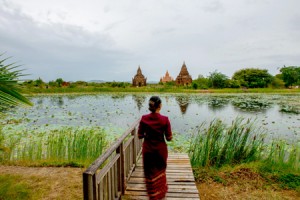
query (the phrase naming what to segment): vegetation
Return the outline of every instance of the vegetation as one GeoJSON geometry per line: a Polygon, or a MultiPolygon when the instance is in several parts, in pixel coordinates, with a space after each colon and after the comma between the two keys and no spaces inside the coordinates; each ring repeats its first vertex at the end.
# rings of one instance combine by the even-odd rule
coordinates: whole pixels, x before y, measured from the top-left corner
{"type": "Polygon", "coordinates": [[[20,176],[6,175],[0,175],[0,199],[7,200],[25,200],[29,199],[32,195],[29,185],[24,182],[20,182],[20,176]]]}
{"type": "MultiPolygon", "coordinates": [[[[6,62],[8,58],[5,58],[0,60],[0,115],[2,114],[4,110],[9,108],[12,106],[23,105],[27,105],[31,106],[32,104],[29,100],[18,92],[18,78],[22,76],[23,76],[22,71],[17,69],[19,66],[14,63],[6,64],[4,63],[6,62]]],[[[2,132],[0,130],[0,154],[6,151],[8,147],[5,147],[3,143],[4,141],[4,137],[2,132]]],[[[1,125],[0,128],[1,130],[1,125]]]]}
{"type": "Polygon", "coordinates": [[[5,109],[9,108],[10,106],[23,105],[32,105],[32,103],[18,92],[18,80],[21,76],[25,76],[21,73],[22,71],[23,70],[18,70],[19,65],[14,64],[16,63],[5,64],[8,58],[6,58],[0,60],[0,113],[5,109]]]}
{"type": "Polygon", "coordinates": [[[203,133],[203,125],[199,127],[197,135],[193,137],[190,148],[191,162],[194,167],[209,167],[211,166],[220,167],[227,164],[231,165],[258,160],[263,149],[263,134],[260,130],[256,130],[253,124],[249,122],[242,124],[242,119],[238,118],[230,127],[226,129],[226,126],[219,120],[212,121],[207,129],[204,130],[205,132],[203,133]]]}
{"type": "Polygon", "coordinates": [[[220,92],[224,93],[229,92],[263,92],[271,90],[281,89],[287,92],[284,88],[294,85],[299,84],[299,67],[283,67],[280,74],[273,76],[265,69],[249,68],[243,69],[235,72],[231,79],[224,74],[217,71],[211,72],[209,76],[205,77],[200,74],[197,79],[193,80],[192,84],[185,86],[177,86],[174,81],[172,82],[153,84],[149,84],[145,87],[132,87],[130,82],[102,82],[100,83],[80,81],[72,82],[67,82],[60,78],[59,78],[54,81],[50,81],[46,83],[40,78],[36,80],[30,80],[20,84],[23,93],[84,93],[107,92],[185,92],[220,92]],[[226,91],[218,90],[226,87],[226,91]]]}
{"type": "Polygon", "coordinates": [[[98,127],[94,127],[92,128],[75,129],[69,128],[56,129],[45,132],[34,133],[31,131],[22,131],[22,133],[15,133],[7,137],[4,141],[6,145],[6,151],[0,152],[0,162],[3,164],[13,164],[31,166],[69,166],[78,167],[87,166],[93,162],[107,147],[108,143],[104,130],[98,127]]]}
{"type": "Polygon", "coordinates": [[[196,179],[200,182],[212,181],[218,183],[228,186],[232,185],[237,179],[242,181],[246,178],[248,181],[259,180],[262,188],[272,187],[274,189],[278,188],[285,189],[291,189],[296,190],[300,195],[300,145],[296,143],[288,145],[285,141],[274,141],[270,144],[264,141],[264,132],[254,126],[254,122],[244,122],[239,118],[234,121],[230,127],[226,127],[220,120],[212,121],[206,129],[202,124],[190,144],[189,152],[196,179]]]}
{"type": "Polygon", "coordinates": [[[248,88],[264,88],[268,87],[269,84],[272,83],[273,77],[271,74],[269,74],[267,70],[258,69],[252,68],[247,68],[238,71],[234,73],[232,79],[237,81],[239,82],[241,86],[248,88]]]}
{"type": "Polygon", "coordinates": [[[229,79],[228,78],[227,76],[219,72],[215,71],[211,73],[210,74],[208,78],[208,84],[210,88],[223,88],[228,87],[227,83],[229,79]]]}
{"type": "Polygon", "coordinates": [[[288,87],[293,86],[295,84],[300,84],[300,67],[293,66],[289,66],[289,67],[284,66],[284,67],[280,69],[281,75],[282,80],[285,82],[285,86],[288,87]]]}

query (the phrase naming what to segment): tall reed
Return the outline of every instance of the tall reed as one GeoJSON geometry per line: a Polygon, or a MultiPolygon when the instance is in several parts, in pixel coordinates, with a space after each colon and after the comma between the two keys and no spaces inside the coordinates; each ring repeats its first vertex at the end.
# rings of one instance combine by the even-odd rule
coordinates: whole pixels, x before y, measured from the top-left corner
{"type": "Polygon", "coordinates": [[[238,164],[244,162],[248,162],[257,160],[261,157],[261,152],[264,148],[264,137],[265,131],[261,129],[254,126],[254,122],[249,121],[251,120],[246,121],[242,118],[238,118],[233,121],[230,127],[227,127],[222,121],[218,120],[214,120],[209,124],[208,128],[205,128],[205,124],[202,124],[197,130],[196,135],[193,136],[190,145],[189,151],[191,162],[194,167],[206,166],[207,167],[211,166],[220,167],[226,164],[238,164]]]}
{"type": "Polygon", "coordinates": [[[65,128],[50,130],[47,132],[36,134],[39,136],[32,136],[30,135],[17,144],[11,145],[10,155],[6,156],[7,162],[20,163],[31,163],[34,165],[38,165],[42,164],[47,165],[56,165],[72,163],[81,166],[87,166],[98,157],[100,156],[107,147],[108,143],[105,131],[101,127],[83,128],[65,128]]]}
{"type": "Polygon", "coordinates": [[[296,172],[300,173],[300,143],[289,144],[288,145],[286,141],[280,140],[273,141],[269,148],[268,152],[265,156],[265,159],[263,163],[262,170],[274,173],[275,172],[292,172],[290,173],[296,172]]]}

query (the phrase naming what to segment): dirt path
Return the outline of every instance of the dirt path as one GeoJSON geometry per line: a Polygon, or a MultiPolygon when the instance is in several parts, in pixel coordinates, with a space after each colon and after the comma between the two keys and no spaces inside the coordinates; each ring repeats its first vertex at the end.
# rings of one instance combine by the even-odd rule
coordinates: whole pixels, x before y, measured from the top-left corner
{"type": "Polygon", "coordinates": [[[9,166],[0,166],[0,174],[4,174],[19,175],[21,180],[25,182],[30,186],[34,193],[39,193],[38,197],[35,198],[46,200],[62,199],[66,200],[69,199],[71,200],[82,199],[83,196],[82,191],[82,175],[83,169],[77,168],[69,168],[47,167],[31,167],[9,166]]]}

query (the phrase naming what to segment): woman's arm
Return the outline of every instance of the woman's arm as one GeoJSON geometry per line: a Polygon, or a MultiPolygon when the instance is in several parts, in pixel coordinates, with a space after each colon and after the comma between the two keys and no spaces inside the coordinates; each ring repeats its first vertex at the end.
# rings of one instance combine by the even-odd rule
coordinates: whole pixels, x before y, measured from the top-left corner
{"type": "Polygon", "coordinates": [[[144,138],[145,134],[144,136],[144,126],[142,122],[142,119],[141,119],[139,124],[138,131],[138,138],[140,139],[144,138]]]}
{"type": "Polygon", "coordinates": [[[167,117],[167,122],[165,136],[167,141],[171,141],[172,139],[172,134],[171,125],[169,120],[167,117]]]}

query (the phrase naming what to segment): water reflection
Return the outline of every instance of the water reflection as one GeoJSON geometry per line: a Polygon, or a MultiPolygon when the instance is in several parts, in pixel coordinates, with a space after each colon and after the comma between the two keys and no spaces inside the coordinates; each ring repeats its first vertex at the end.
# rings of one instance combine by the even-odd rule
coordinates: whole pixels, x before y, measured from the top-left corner
{"type": "Polygon", "coordinates": [[[61,96],[57,96],[59,97],[54,97],[50,98],[50,102],[53,104],[55,104],[59,106],[60,107],[62,107],[64,104],[64,98],[61,96]]]}
{"type": "Polygon", "coordinates": [[[184,115],[186,112],[190,102],[190,97],[188,96],[178,96],[175,98],[180,108],[182,114],[184,115]]]}
{"type": "Polygon", "coordinates": [[[142,95],[132,95],[133,100],[135,101],[138,109],[140,112],[140,110],[142,107],[146,99],[146,97],[142,95]]]}
{"type": "Polygon", "coordinates": [[[43,104],[43,98],[39,98],[37,101],[38,106],[39,105],[43,104]]]}

